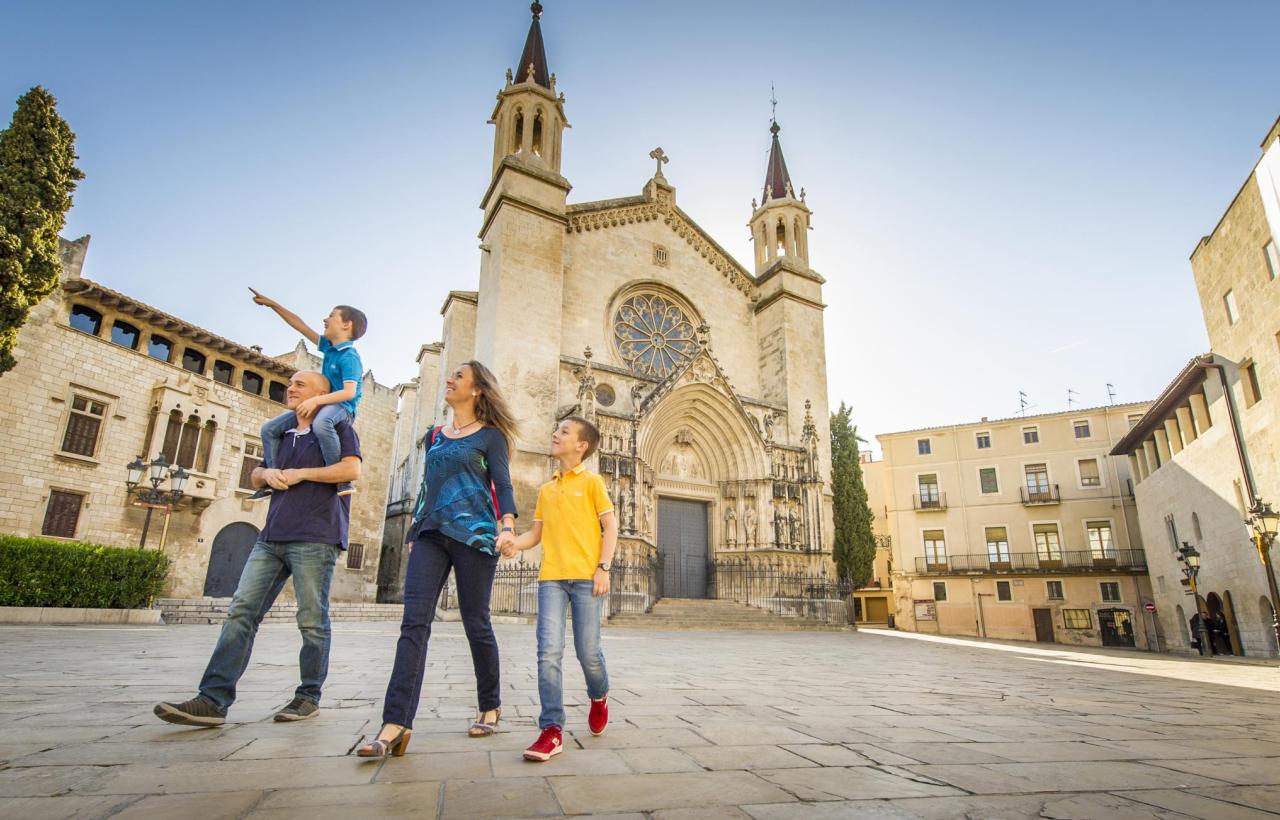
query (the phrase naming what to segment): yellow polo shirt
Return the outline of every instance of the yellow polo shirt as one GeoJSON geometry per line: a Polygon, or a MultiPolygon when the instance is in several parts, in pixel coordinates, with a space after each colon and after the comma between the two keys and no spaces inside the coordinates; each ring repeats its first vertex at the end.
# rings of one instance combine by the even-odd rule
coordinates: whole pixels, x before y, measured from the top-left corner
{"type": "Polygon", "coordinates": [[[602,528],[600,517],[614,509],[601,475],[586,470],[585,465],[579,464],[565,474],[559,471],[540,488],[533,520],[542,523],[542,540],[543,554],[539,580],[590,580],[600,562],[602,542],[602,528]]]}

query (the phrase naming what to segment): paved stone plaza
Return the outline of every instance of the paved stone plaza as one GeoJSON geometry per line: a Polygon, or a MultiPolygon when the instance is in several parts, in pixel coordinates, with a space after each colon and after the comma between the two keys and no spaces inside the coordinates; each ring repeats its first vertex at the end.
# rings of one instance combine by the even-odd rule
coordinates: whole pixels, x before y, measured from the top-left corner
{"type": "Polygon", "coordinates": [[[302,724],[275,724],[270,714],[292,694],[300,638],[290,624],[264,627],[230,722],[221,729],[193,730],[161,723],[150,714],[154,700],[190,696],[217,633],[216,627],[0,627],[0,818],[431,818],[561,816],[741,818],[1254,818],[1280,812],[1280,674],[1274,665],[1226,664],[1117,651],[1060,650],[877,633],[698,632],[607,629],[605,645],[613,683],[613,724],[600,739],[587,734],[581,674],[573,667],[565,674],[571,708],[565,753],[545,764],[523,762],[519,751],[533,739],[537,704],[533,629],[525,625],[500,625],[506,711],[497,737],[476,740],[463,734],[472,712],[474,678],[459,624],[438,624],[416,733],[406,758],[365,762],[349,752],[379,726],[380,704],[397,630],[392,623],[339,623],[323,712],[302,724]]]}

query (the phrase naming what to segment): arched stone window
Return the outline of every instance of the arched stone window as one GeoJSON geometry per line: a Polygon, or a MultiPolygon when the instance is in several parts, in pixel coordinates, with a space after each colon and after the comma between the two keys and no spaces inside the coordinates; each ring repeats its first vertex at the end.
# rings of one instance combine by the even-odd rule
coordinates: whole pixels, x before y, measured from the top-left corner
{"type": "Polygon", "coordinates": [[[534,118],[532,126],[532,153],[540,158],[543,154],[543,116],[541,111],[538,111],[534,118]]]}
{"type": "Polygon", "coordinates": [[[83,305],[74,305],[70,313],[69,322],[72,328],[97,336],[101,330],[102,316],[98,311],[83,305]]]}
{"type": "Polygon", "coordinates": [[[775,235],[775,239],[776,255],[780,257],[788,254],[786,238],[785,221],[779,220],[776,226],[775,235]]]}
{"type": "Polygon", "coordinates": [[[520,153],[522,149],[524,122],[524,116],[522,110],[517,109],[515,113],[510,152],[512,154],[516,154],[520,153]]]}
{"type": "Polygon", "coordinates": [[[659,293],[641,292],[628,297],[618,307],[613,318],[613,336],[618,353],[632,371],[640,375],[663,378],[694,357],[700,349],[694,322],[684,308],[673,299],[659,293]]]}

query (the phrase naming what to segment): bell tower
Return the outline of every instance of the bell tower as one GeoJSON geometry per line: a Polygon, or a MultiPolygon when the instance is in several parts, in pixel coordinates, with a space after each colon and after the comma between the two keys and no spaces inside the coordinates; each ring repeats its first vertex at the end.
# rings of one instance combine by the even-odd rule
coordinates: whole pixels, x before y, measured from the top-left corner
{"type": "Polygon", "coordinates": [[[755,251],[755,273],[760,276],[781,260],[788,259],[797,270],[809,270],[807,233],[809,229],[811,212],[805,203],[803,189],[798,193],[794,190],[786,165],[778,135],[781,129],[775,119],[771,125],[772,142],[762,197],[758,207],[753,200],[753,212],[750,223],[755,251]]]}
{"type": "Polygon", "coordinates": [[[565,117],[563,93],[557,96],[555,75],[549,72],[540,21],[543,6],[535,1],[531,7],[533,17],[524,48],[515,68],[507,71],[505,87],[498,93],[496,106],[490,120],[495,127],[493,170],[495,177],[504,159],[513,158],[533,167],[556,174],[560,172],[563,129],[569,127],[565,117]]]}

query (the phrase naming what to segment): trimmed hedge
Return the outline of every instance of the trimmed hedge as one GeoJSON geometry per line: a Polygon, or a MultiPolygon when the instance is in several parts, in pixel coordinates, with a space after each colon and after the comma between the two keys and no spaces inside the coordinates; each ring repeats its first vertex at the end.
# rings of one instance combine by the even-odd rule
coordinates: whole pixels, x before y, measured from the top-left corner
{"type": "Polygon", "coordinates": [[[0,535],[0,606],[27,607],[123,608],[132,609],[149,607],[153,598],[161,593],[170,564],[168,557],[159,551],[0,535]]]}

